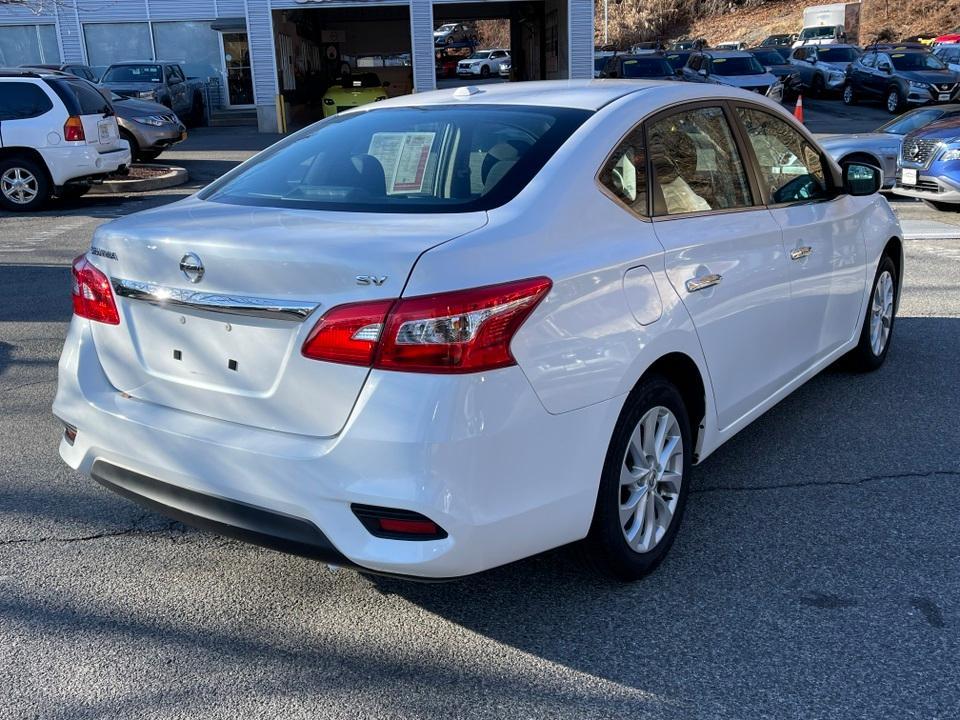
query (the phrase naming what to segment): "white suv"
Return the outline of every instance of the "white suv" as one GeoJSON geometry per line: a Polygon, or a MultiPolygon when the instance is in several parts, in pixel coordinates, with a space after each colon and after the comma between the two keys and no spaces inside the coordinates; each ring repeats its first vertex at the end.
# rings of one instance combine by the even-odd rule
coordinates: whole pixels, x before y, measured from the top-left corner
{"type": "Polygon", "coordinates": [[[15,211],[27,211],[39,208],[53,195],[60,197],[78,197],[109,175],[124,172],[131,162],[129,143],[121,138],[112,106],[94,86],[85,80],[56,73],[48,74],[22,70],[0,70],[0,208],[15,211]]]}

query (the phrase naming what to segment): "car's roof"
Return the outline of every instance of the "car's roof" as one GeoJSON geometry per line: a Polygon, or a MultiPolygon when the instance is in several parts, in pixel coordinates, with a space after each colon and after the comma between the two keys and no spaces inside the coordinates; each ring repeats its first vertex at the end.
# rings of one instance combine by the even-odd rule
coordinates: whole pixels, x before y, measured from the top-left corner
{"type": "Polygon", "coordinates": [[[712,57],[721,57],[725,58],[732,57],[749,57],[751,56],[749,52],[745,50],[706,49],[703,49],[702,54],[712,57]]]}
{"type": "Polygon", "coordinates": [[[111,63],[110,67],[118,66],[139,65],[160,65],[165,64],[166,61],[142,60],[130,60],[126,61],[123,61],[111,63]]]}
{"type": "MultiPolygon", "coordinates": [[[[645,80],[600,79],[596,80],[555,80],[481,85],[419,93],[393,98],[377,103],[377,107],[407,107],[466,104],[477,105],[518,105],[540,107],[556,107],[596,111],[625,96],[637,93],[668,93],[670,103],[707,98],[725,98],[738,91],[727,86],[693,83],[645,80]]],[[[757,98],[755,92],[743,96],[757,98]]]]}
{"type": "Polygon", "coordinates": [[[850,48],[860,50],[859,46],[849,43],[835,43],[827,45],[822,45],[814,43],[801,45],[798,49],[803,48],[811,48],[819,50],[823,49],[850,48]]]}

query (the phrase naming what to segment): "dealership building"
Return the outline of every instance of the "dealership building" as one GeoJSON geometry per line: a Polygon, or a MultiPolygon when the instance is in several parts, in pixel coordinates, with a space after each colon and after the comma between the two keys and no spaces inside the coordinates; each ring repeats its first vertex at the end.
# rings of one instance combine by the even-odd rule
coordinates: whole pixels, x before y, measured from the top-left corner
{"type": "Polygon", "coordinates": [[[132,60],[156,60],[182,63],[187,75],[205,80],[209,108],[222,116],[254,119],[263,132],[276,132],[288,115],[306,122],[318,117],[321,94],[345,72],[372,72],[381,77],[391,95],[436,89],[439,58],[461,58],[470,48],[439,52],[432,31],[443,24],[498,20],[509,35],[513,80],[588,78],[593,76],[594,0],[476,0],[472,2],[449,2],[445,0],[94,0],[25,0],[0,5],[0,66],[62,62],[83,63],[101,70],[110,63],[132,60]]]}

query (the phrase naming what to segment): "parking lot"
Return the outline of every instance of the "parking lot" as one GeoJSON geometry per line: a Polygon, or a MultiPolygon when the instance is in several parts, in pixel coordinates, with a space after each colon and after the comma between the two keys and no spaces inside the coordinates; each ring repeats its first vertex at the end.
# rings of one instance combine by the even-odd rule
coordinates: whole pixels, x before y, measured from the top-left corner
{"type": "MultiPolygon", "coordinates": [[[[793,394],[696,468],[684,525],[670,556],[655,574],[633,585],[603,580],[572,546],[457,582],[433,585],[371,578],[186,528],[119,498],[70,470],[56,453],[62,429],[50,414],[59,354],[71,313],[69,261],[88,247],[93,228],[104,221],[184,197],[277,138],[233,128],[192,130],[190,139],[162,158],[190,170],[189,184],[141,196],[90,196],[31,215],[0,214],[0,672],[6,680],[0,699],[0,718],[467,718],[865,718],[955,718],[960,716],[960,553],[959,426],[960,357],[960,214],[936,212],[914,202],[894,202],[907,230],[905,283],[894,342],[884,368],[866,376],[831,368],[793,394]]],[[[872,130],[890,117],[881,107],[845,108],[837,101],[805,101],[807,125],[816,133],[872,130]]]]}

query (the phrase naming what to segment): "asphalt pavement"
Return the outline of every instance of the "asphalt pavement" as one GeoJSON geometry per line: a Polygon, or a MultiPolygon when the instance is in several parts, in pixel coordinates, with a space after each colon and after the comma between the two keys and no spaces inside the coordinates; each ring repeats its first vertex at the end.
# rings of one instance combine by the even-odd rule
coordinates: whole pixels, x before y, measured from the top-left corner
{"type": "Polygon", "coordinates": [[[200,130],[167,158],[191,169],[192,184],[140,198],[88,197],[33,216],[0,215],[0,673],[0,718],[613,718],[915,718],[952,720],[960,716],[960,490],[959,357],[960,353],[960,237],[907,240],[905,289],[887,364],[875,374],[857,375],[832,367],[789,397],[696,468],[684,526],[668,560],[642,583],[622,585],[600,578],[572,546],[455,583],[426,585],[367,577],[185,528],[127,502],[68,469],[56,454],[61,429],[50,414],[58,358],[70,313],[68,261],[88,246],[93,227],[112,217],[180,198],[251,154],[264,137],[234,130],[200,130]]]}

